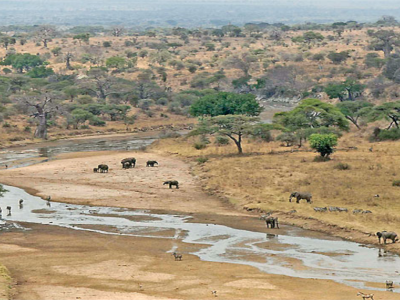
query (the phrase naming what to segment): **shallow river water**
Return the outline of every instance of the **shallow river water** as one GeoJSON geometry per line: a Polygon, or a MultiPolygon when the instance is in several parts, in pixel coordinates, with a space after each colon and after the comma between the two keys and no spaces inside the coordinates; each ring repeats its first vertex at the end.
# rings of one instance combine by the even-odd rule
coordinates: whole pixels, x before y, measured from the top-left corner
{"type": "MultiPolygon", "coordinates": [[[[59,226],[73,229],[91,231],[104,234],[117,234],[141,237],[170,239],[199,245],[199,249],[191,253],[206,261],[233,263],[253,266],[267,273],[285,275],[294,277],[328,279],[358,288],[378,289],[368,283],[379,283],[383,288],[385,280],[392,280],[397,282],[400,277],[400,256],[388,254],[378,258],[378,249],[356,243],[333,238],[324,238],[322,234],[316,238],[303,234],[301,229],[290,227],[285,227],[285,233],[279,235],[236,229],[221,225],[190,223],[191,216],[181,215],[155,214],[150,211],[141,211],[117,208],[85,206],[50,202],[31,195],[21,189],[9,186],[4,186],[8,191],[0,201],[0,206],[3,210],[2,221],[35,223],[59,226]],[[7,215],[6,206],[12,206],[11,215],[7,215]],[[19,206],[19,199],[23,199],[23,205],[19,206]]],[[[175,245],[171,252],[177,250],[175,245]]]]}

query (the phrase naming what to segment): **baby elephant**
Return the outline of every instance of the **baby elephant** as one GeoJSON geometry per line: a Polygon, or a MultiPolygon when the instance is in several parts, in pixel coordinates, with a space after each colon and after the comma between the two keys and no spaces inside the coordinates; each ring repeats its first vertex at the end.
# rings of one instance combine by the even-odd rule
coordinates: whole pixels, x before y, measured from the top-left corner
{"type": "Polygon", "coordinates": [[[176,189],[179,189],[179,182],[175,180],[173,181],[166,181],[162,184],[165,185],[169,185],[170,190],[172,187],[172,186],[176,186],[176,189]]]}
{"type": "Polygon", "coordinates": [[[98,172],[98,168],[93,168],[93,172],[97,173],[98,172]]]}
{"type": "Polygon", "coordinates": [[[109,169],[108,165],[103,164],[99,164],[101,165],[98,165],[98,171],[99,169],[100,173],[104,173],[107,172],[107,174],[109,169]]]}
{"type": "Polygon", "coordinates": [[[304,200],[308,201],[306,202],[311,204],[312,202],[312,195],[310,193],[306,193],[294,192],[290,195],[289,202],[292,202],[292,198],[296,198],[296,203],[300,203],[298,202],[302,199],[306,199],[304,200]]]}
{"type": "Polygon", "coordinates": [[[394,243],[398,240],[397,235],[397,233],[393,232],[381,231],[383,232],[377,232],[376,234],[378,237],[379,243],[381,243],[381,238],[383,239],[384,243],[385,244],[386,244],[386,240],[389,239],[394,243]]]}
{"type": "Polygon", "coordinates": [[[156,163],[158,166],[158,162],[156,161],[147,161],[146,166],[147,167],[154,167],[156,163]]]}

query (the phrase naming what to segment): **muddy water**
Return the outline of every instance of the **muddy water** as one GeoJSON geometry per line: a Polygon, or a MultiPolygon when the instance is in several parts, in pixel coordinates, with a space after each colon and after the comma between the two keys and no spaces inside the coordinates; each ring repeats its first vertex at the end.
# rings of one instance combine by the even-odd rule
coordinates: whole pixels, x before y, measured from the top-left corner
{"type": "Polygon", "coordinates": [[[118,138],[114,137],[110,138],[93,138],[89,139],[60,141],[22,147],[5,149],[0,152],[0,168],[6,165],[10,168],[16,168],[30,165],[47,161],[59,154],[76,152],[99,151],[122,150],[133,150],[148,146],[156,140],[156,137],[139,137],[126,136],[118,138]]]}
{"type": "MultiPolygon", "coordinates": [[[[148,211],[137,211],[118,208],[96,207],[49,202],[37,197],[32,196],[21,189],[9,186],[4,187],[9,190],[0,201],[0,206],[3,210],[3,221],[36,223],[59,226],[79,230],[83,230],[106,234],[116,234],[154,238],[169,239],[199,245],[198,250],[191,253],[206,261],[233,263],[253,266],[267,273],[285,275],[294,277],[328,279],[358,288],[377,289],[370,286],[377,282],[382,287],[385,280],[395,280],[399,278],[400,266],[400,256],[386,254],[382,257],[378,257],[378,249],[368,247],[355,243],[332,238],[325,238],[321,235],[317,237],[306,237],[301,229],[288,227],[279,235],[235,229],[223,225],[190,223],[191,216],[160,214],[155,214],[148,211]],[[11,215],[7,215],[6,206],[12,206],[11,215]],[[19,199],[23,199],[23,206],[19,206],[19,199]]],[[[171,251],[180,250],[175,242],[171,251]]]]}

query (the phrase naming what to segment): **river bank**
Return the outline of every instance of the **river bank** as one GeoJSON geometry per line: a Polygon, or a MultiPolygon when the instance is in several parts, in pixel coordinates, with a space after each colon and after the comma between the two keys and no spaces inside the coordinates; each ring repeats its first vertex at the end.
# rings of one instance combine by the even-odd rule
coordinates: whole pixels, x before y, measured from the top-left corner
{"type": "MultiPolygon", "coordinates": [[[[70,299],[71,295],[88,299],[209,299],[212,290],[217,290],[219,299],[339,299],[355,295],[358,290],[329,280],[306,279],[267,274],[248,266],[206,262],[190,254],[195,246],[175,240],[106,236],[96,233],[82,232],[51,226],[24,224],[30,231],[2,233],[3,262],[18,281],[19,299],[70,299]],[[175,262],[168,251],[177,246],[184,255],[184,262],[175,262]],[[128,270],[127,277],[121,279],[122,270],[128,270]]],[[[250,217],[247,211],[232,209],[232,204],[204,192],[201,186],[201,178],[192,175],[193,170],[190,165],[172,155],[149,152],[118,152],[95,152],[62,154],[54,161],[22,168],[0,171],[0,182],[21,187],[30,192],[45,198],[50,195],[53,201],[91,205],[122,207],[151,210],[169,214],[185,213],[194,217],[193,222],[208,222],[257,231],[266,231],[263,222],[254,217],[250,217]],[[128,156],[134,156],[139,160],[136,169],[122,170],[120,160],[128,156]],[[93,173],[93,167],[100,163],[107,163],[110,167],[110,174],[93,173]],[[162,185],[164,180],[177,179],[182,185],[178,191],[162,185]],[[145,167],[145,162],[150,159],[159,161],[160,165],[154,168],[145,167]]],[[[399,299],[399,295],[373,291],[377,295],[390,299],[399,299]]],[[[290,265],[302,267],[293,261],[290,265]]],[[[271,230],[274,234],[283,232],[271,230]]]]}

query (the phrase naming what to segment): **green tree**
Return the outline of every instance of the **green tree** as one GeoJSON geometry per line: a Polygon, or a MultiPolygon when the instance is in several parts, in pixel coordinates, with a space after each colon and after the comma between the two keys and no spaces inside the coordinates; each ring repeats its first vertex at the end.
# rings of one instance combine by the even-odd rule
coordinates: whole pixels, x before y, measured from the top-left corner
{"type": "Polygon", "coordinates": [[[338,103],[337,106],[344,116],[351,122],[359,129],[361,129],[358,122],[360,118],[365,117],[368,115],[371,110],[373,106],[373,104],[367,102],[361,101],[343,101],[345,102],[338,103]]]}
{"type": "Polygon", "coordinates": [[[330,156],[334,151],[334,146],[338,145],[337,144],[337,136],[333,134],[312,134],[309,138],[310,146],[318,152],[319,152],[322,157],[326,158],[330,156]]]}
{"type": "Polygon", "coordinates": [[[79,124],[83,124],[87,121],[92,119],[94,115],[91,113],[83,109],[77,108],[78,109],[74,109],[71,113],[71,117],[70,121],[74,126],[75,129],[78,129],[79,124]]]}
{"type": "Polygon", "coordinates": [[[9,45],[15,45],[16,43],[16,39],[12,37],[6,36],[1,36],[0,38],[0,42],[7,51],[9,45]]]}
{"type": "Polygon", "coordinates": [[[31,69],[26,75],[32,78],[45,78],[55,74],[54,70],[52,68],[48,68],[44,66],[39,66],[31,69]]]}
{"type": "Polygon", "coordinates": [[[324,37],[322,34],[313,32],[314,31],[308,31],[303,34],[303,40],[309,44],[312,42],[321,41],[325,38],[324,37]]]}
{"type": "Polygon", "coordinates": [[[89,33],[81,33],[83,34],[79,34],[74,36],[73,37],[74,40],[78,40],[80,45],[81,45],[82,42],[89,43],[90,35],[89,33]]]}
{"type": "Polygon", "coordinates": [[[29,71],[31,68],[39,66],[43,64],[44,63],[42,59],[38,56],[36,55],[32,55],[28,53],[24,53],[26,54],[15,54],[7,55],[5,59],[1,62],[0,61],[0,65],[10,65],[20,73],[23,73],[24,70],[29,71]]]}
{"type": "Polygon", "coordinates": [[[335,64],[340,64],[348,59],[350,56],[348,51],[343,51],[338,53],[336,52],[330,52],[327,57],[335,64]]]}
{"type": "Polygon", "coordinates": [[[298,106],[289,112],[283,112],[275,114],[274,119],[274,124],[279,124],[291,131],[296,131],[300,129],[330,127],[338,128],[340,130],[348,130],[348,122],[345,117],[338,108],[328,103],[323,102],[317,99],[311,99],[302,100],[298,106]]]}
{"type": "Polygon", "coordinates": [[[121,69],[125,67],[127,62],[126,62],[125,58],[117,56],[115,56],[108,58],[106,61],[106,66],[109,68],[121,69]]]}
{"type": "Polygon", "coordinates": [[[363,91],[365,87],[366,86],[362,84],[351,78],[347,78],[344,82],[340,83],[331,83],[326,86],[324,90],[330,98],[330,99],[334,99],[338,98],[341,102],[347,100],[352,101],[359,97],[363,91]]]}
{"type": "Polygon", "coordinates": [[[242,142],[244,137],[252,135],[254,125],[259,122],[259,118],[255,117],[251,117],[242,115],[225,115],[223,116],[209,117],[201,119],[196,129],[190,133],[191,136],[196,135],[201,135],[208,134],[221,136],[225,136],[231,139],[235,144],[237,148],[239,154],[243,154],[242,142]]]}
{"type": "Polygon", "coordinates": [[[384,103],[381,105],[376,106],[372,108],[368,115],[368,120],[371,121],[375,121],[384,119],[390,121],[390,123],[388,127],[388,129],[392,128],[393,124],[397,128],[399,128],[400,118],[400,101],[396,101],[394,102],[390,102],[384,103]]]}
{"type": "Polygon", "coordinates": [[[240,94],[224,92],[219,92],[219,93],[207,95],[201,98],[193,103],[190,108],[190,114],[194,116],[201,116],[208,115],[206,116],[229,115],[244,115],[255,116],[259,115],[262,110],[259,104],[256,100],[254,95],[250,94],[240,94]]]}

